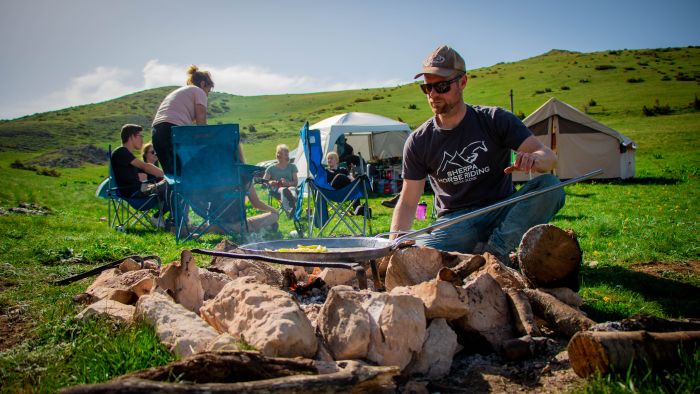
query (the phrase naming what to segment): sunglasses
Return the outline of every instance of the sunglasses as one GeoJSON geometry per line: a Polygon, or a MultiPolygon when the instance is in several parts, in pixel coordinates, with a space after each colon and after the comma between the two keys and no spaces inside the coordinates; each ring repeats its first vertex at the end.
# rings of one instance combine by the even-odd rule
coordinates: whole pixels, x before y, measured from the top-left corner
{"type": "Polygon", "coordinates": [[[451,83],[461,80],[462,74],[450,80],[433,83],[423,84],[419,85],[424,94],[428,94],[434,89],[437,93],[441,94],[449,92],[451,88],[451,83]]]}

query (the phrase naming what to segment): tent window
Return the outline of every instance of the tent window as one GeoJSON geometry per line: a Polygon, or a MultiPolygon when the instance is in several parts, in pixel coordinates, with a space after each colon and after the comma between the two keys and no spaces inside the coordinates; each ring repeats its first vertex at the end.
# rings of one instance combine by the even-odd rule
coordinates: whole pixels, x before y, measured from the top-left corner
{"type": "Polygon", "coordinates": [[[600,131],[594,129],[582,124],[577,123],[561,117],[559,117],[559,134],[568,134],[587,133],[585,134],[594,133],[600,133],[600,131]]]}
{"type": "Polygon", "coordinates": [[[548,123],[548,119],[547,119],[528,127],[532,132],[535,136],[546,135],[548,134],[548,129],[547,131],[548,123]]]}

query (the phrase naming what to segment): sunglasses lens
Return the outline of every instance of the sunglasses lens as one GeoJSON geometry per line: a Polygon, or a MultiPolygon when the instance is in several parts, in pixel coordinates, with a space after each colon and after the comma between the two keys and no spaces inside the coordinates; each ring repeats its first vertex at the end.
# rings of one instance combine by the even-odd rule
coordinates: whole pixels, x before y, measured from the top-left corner
{"type": "Polygon", "coordinates": [[[430,91],[432,87],[432,85],[428,84],[419,84],[420,88],[423,92],[424,94],[428,94],[430,91]]]}
{"type": "Polygon", "coordinates": [[[452,81],[445,81],[434,84],[433,87],[437,93],[444,94],[442,93],[447,93],[450,89],[452,81]]]}

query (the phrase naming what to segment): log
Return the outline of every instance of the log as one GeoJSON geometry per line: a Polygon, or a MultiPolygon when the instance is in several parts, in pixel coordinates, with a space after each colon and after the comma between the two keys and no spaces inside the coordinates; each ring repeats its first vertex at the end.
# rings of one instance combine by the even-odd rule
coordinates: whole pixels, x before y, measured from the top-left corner
{"type": "Polygon", "coordinates": [[[311,360],[298,358],[294,359],[270,358],[251,352],[228,352],[226,353],[203,353],[169,365],[129,374],[105,383],[75,386],[63,390],[64,393],[153,393],[157,392],[180,393],[223,393],[227,392],[254,393],[300,393],[307,394],[311,392],[339,393],[362,392],[395,392],[396,387],[393,379],[401,373],[398,367],[383,367],[371,366],[354,360],[337,363],[336,372],[319,375],[311,360]],[[206,381],[202,376],[213,378],[212,382],[206,381]],[[165,379],[176,380],[180,382],[160,381],[165,379]],[[185,375],[177,375],[179,370],[185,375]],[[266,379],[260,376],[273,376],[266,379]]]}
{"type": "Polygon", "coordinates": [[[647,367],[653,370],[670,369],[681,365],[683,358],[692,359],[692,355],[700,346],[700,331],[684,331],[665,333],[654,333],[645,331],[611,332],[584,331],[576,334],[570,341],[567,349],[571,366],[578,375],[584,378],[590,376],[598,371],[604,374],[612,371],[625,372],[631,365],[647,367]]]}
{"type": "Polygon", "coordinates": [[[570,339],[576,332],[586,330],[596,323],[587,317],[580,311],[564,303],[548,293],[535,289],[524,289],[522,290],[530,302],[533,312],[537,315],[545,319],[550,325],[552,329],[570,339]]]}
{"type": "Polygon", "coordinates": [[[532,227],[524,234],[518,249],[518,261],[521,271],[534,287],[540,288],[568,287],[575,291],[579,291],[580,281],[579,275],[582,258],[582,254],[579,244],[573,231],[565,231],[553,225],[545,224],[532,227]]]}
{"type": "Polygon", "coordinates": [[[535,321],[534,315],[529,301],[526,295],[520,290],[512,288],[507,288],[505,290],[514,318],[515,327],[520,335],[526,335],[534,337],[540,337],[542,335],[535,321]]]}
{"type": "Polygon", "coordinates": [[[485,258],[481,255],[460,255],[463,256],[467,256],[468,258],[462,260],[453,267],[450,268],[446,263],[448,259],[446,257],[443,263],[446,267],[441,268],[438,274],[438,278],[441,280],[448,281],[458,286],[462,286],[464,283],[464,279],[468,277],[472,273],[476,271],[483,266],[486,262],[485,258]]]}

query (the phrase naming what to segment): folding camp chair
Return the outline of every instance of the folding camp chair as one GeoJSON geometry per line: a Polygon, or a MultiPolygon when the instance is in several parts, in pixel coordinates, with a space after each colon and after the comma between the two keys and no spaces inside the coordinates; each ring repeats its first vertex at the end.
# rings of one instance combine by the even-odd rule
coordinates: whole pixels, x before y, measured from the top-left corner
{"type": "Polygon", "coordinates": [[[153,229],[157,228],[163,224],[163,211],[164,201],[161,201],[157,193],[153,193],[144,197],[124,196],[124,187],[119,187],[116,182],[113,170],[112,159],[112,149],[110,144],[108,149],[109,177],[103,181],[97,190],[96,195],[107,199],[108,203],[108,223],[110,227],[125,232],[138,226],[148,229],[153,229]],[[154,222],[152,218],[156,218],[154,222]]]}
{"type": "Polygon", "coordinates": [[[223,125],[181,126],[172,128],[172,139],[175,155],[175,164],[176,172],[171,180],[173,193],[172,199],[177,242],[195,238],[213,229],[226,234],[243,233],[248,232],[245,209],[245,195],[251,185],[254,173],[261,168],[241,163],[238,153],[239,139],[239,126],[235,124],[221,124],[223,125]]]}
{"type": "Polygon", "coordinates": [[[326,171],[322,166],[323,152],[319,130],[308,130],[308,121],[300,130],[300,137],[304,148],[304,152],[308,165],[307,179],[301,184],[294,218],[297,231],[305,230],[306,237],[318,237],[332,235],[341,227],[348,229],[353,236],[366,235],[368,224],[371,232],[371,215],[368,208],[368,199],[369,181],[366,175],[362,174],[357,177],[349,184],[339,189],[334,189],[330,184],[326,171]],[[365,208],[361,217],[354,217],[353,201],[360,199],[365,208]],[[306,207],[303,203],[303,197],[307,193],[306,207]]]}

